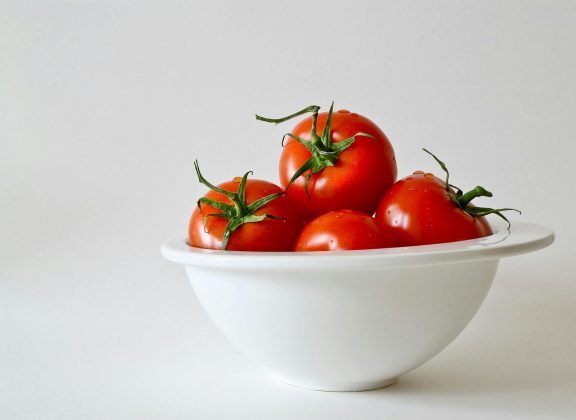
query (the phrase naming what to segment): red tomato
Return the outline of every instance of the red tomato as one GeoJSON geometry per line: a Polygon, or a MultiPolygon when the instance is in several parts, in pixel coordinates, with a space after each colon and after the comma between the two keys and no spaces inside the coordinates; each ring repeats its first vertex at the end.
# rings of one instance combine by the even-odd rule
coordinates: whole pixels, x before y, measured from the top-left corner
{"type": "Polygon", "coordinates": [[[295,251],[333,251],[383,248],[396,246],[391,237],[384,235],[371,216],[361,212],[350,210],[341,210],[327,213],[311,221],[302,231],[296,242],[295,251]]]}
{"type": "Polygon", "coordinates": [[[278,119],[256,118],[270,122],[281,122],[305,112],[313,112],[313,114],[296,125],[288,137],[281,156],[279,166],[280,184],[287,189],[287,194],[299,205],[304,216],[308,220],[333,210],[349,209],[356,210],[372,215],[385,191],[394,183],[397,173],[397,168],[394,151],[387,137],[377,125],[364,116],[344,110],[318,114],[319,107],[312,106],[289,117],[278,119]],[[294,178],[304,165],[308,165],[308,169],[295,179],[294,178]],[[323,133],[330,114],[331,122],[328,133],[323,133]],[[317,114],[315,135],[312,135],[312,128],[317,114]],[[318,159],[315,163],[310,161],[313,156],[318,159]],[[314,155],[310,149],[315,150],[314,155]]]}
{"type": "MultiPolygon", "coordinates": [[[[244,179],[245,183],[243,202],[244,211],[265,197],[275,198],[258,208],[252,214],[243,215],[241,219],[246,221],[238,226],[231,232],[227,244],[224,237],[227,227],[238,223],[238,217],[229,219],[223,217],[226,212],[223,208],[233,212],[237,209],[229,195],[213,190],[209,191],[204,197],[199,200],[199,207],[195,209],[191,217],[189,227],[189,245],[202,248],[234,250],[239,251],[291,251],[298,235],[303,227],[303,221],[295,205],[283,194],[283,190],[278,186],[267,181],[254,179],[244,179]],[[210,200],[214,200],[215,205],[210,205],[210,200]]],[[[223,183],[215,188],[238,194],[243,178],[236,178],[232,181],[223,183]]]]}
{"type": "Polygon", "coordinates": [[[375,218],[376,222],[384,231],[393,236],[400,246],[408,246],[441,243],[472,239],[492,234],[492,230],[485,217],[474,217],[456,205],[448,195],[445,182],[429,173],[415,172],[415,173],[395,183],[384,196],[376,212],[375,218]]]}

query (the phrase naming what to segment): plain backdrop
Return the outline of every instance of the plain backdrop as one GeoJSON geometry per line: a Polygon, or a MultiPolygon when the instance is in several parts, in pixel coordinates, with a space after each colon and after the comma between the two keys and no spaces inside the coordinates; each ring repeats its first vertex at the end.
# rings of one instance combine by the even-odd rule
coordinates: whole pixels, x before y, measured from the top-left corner
{"type": "Polygon", "coordinates": [[[0,419],[334,419],[411,418],[428,419],[576,419],[576,277],[573,263],[576,133],[576,2],[570,0],[482,1],[134,1],[0,1],[0,419]],[[465,188],[481,184],[496,194],[490,203],[524,210],[511,218],[544,224],[556,230],[556,244],[540,252],[503,261],[485,304],[463,334],[436,358],[405,376],[392,388],[366,393],[326,393],[301,390],[276,383],[221,336],[202,312],[181,268],[161,259],[158,245],[165,239],[185,234],[190,213],[203,189],[196,181],[192,161],[199,159],[206,177],[218,183],[253,169],[255,177],[276,181],[281,138],[291,123],[276,127],[255,121],[254,114],[281,116],[313,103],[326,107],[332,102],[375,120],[394,143],[401,176],[418,169],[439,172],[434,162],[419,149],[429,147],[449,165],[454,183],[465,188]]]}

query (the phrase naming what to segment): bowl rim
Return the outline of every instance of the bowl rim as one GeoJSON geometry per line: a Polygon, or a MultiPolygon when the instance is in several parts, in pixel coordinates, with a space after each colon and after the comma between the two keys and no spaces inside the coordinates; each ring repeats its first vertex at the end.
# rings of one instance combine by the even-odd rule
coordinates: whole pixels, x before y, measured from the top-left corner
{"type": "Polygon", "coordinates": [[[520,221],[514,221],[508,230],[506,222],[497,220],[491,223],[494,234],[485,237],[469,240],[429,245],[362,250],[340,251],[278,252],[228,251],[195,248],[187,244],[187,239],[182,237],[169,240],[162,244],[161,253],[167,259],[173,262],[190,266],[220,269],[276,269],[291,270],[328,269],[351,269],[355,270],[372,269],[379,267],[394,267],[442,264],[497,259],[532,252],[550,245],[554,240],[554,232],[549,228],[538,224],[520,221]]]}

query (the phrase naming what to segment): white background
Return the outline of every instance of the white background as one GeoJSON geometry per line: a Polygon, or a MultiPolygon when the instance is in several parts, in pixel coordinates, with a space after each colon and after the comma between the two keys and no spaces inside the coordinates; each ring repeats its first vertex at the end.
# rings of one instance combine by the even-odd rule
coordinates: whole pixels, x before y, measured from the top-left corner
{"type": "Polygon", "coordinates": [[[0,1],[0,419],[353,419],[384,418],[495,419],[576,418],[576,289],[571,246],[576,240],[574,213],[576,137],[576,1],[483,1],[341,2],[75,1],[13,1],[0,1]],[[186,232],[187,220],[200,193],[191,163],[198,157],[207,177],[217,183],[252,169],[257,177],[275,180],[281,134],[291,126],[274,127],[254,120],[253,114],[283,115],[314,103],[325,106],[334,98],[337,108],[353,109],[379,123],[396,148],[401,176],[417,169],[438,170],[420,148],[429,147],[451,167],[453,182],[465,188],[480,184],[494,191],[493,205],[520,207],[524,214],[512,218],[547,224],[557,232],[557,243],[542,252],[503,261],[488,299],[463,334],[436,358],[405,376],[392,388],[366,393],[320,393],[279,385],[225,341],[203,314],[180,267],[161,260],[159,242],[186,232]]]}

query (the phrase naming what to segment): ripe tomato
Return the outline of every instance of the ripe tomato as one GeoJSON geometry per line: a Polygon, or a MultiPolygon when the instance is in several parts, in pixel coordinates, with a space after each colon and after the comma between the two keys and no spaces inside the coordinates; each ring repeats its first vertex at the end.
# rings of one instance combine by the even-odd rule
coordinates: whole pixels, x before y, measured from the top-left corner
{"type": "Polygon", "coordinates": [[[244,251],[291,251],[304,224],[296,206],[292,203],[279,186],[263,180],[247,179],[249,173],[214,187],[203,178],[197,166],[197,171],[200,181],[212,189],[198,201],[198,205],[191,217],[189,227],[189,245],[202,248],[244,251]]]}
{"type": "Polygon", "coordinates": [[[332,251],[383,248],[396,246],[391,237],[384,235],[371,216],[361,212],[350,210],[339,210],[330,212],[320,216],[309,223],[302,231],[296,242],[295,251],[332,251]]]}
{"type": "Polygon", "coordinates": [[[394,237],[398,243],[404,246],[408,246],[450,242],[481,237],[493,234],[490,226],[484,217],[474,217],[456,206],[447,194],[444,182],[430,173],[417,172],[395,183],[388,191],[382,200],[376,212],[375,220],[382,229],[394,237]]]}
{"type": "Polygon", "coordinates": [[[376,124],[364,116],[343,109],[332,114],[332,106],[328,113],[318,113],[319,107],[311,106],[291,116],[280,119],[270,119],[257,116],[260,120],[277,123],[307,112],[313,112],[311,116],[298,123],[289,134],[280,158],[279,171],[281,185],[287,189],[287,193],[302,209],[304,217],[308,220],[333,210],[349,209],[356,210],[372,215],[384,193],[396,181],[397,169],[394,151],[388,138],[376,124]]]}
{"type": "Polygon", "coordinates": [[[493,213],[508,221],[500,212],[513,209],[495,209],[471,206],[470,201],[474,198],[480,196],[492,197],[490,192],[479,186],[464,194],[460,189],[449,184],[449,174],[444,164],[433,155],[447,175],[446,180],[442,180],[429,173],[417,171],[395,183],[386,193],[378,207],[375,217],[376,223],[387,233],[393,236],[400,246],[407,246],[431,244],[457,241],[478,238],[492,234],[492,229],[484,216],[493,213]]]}

